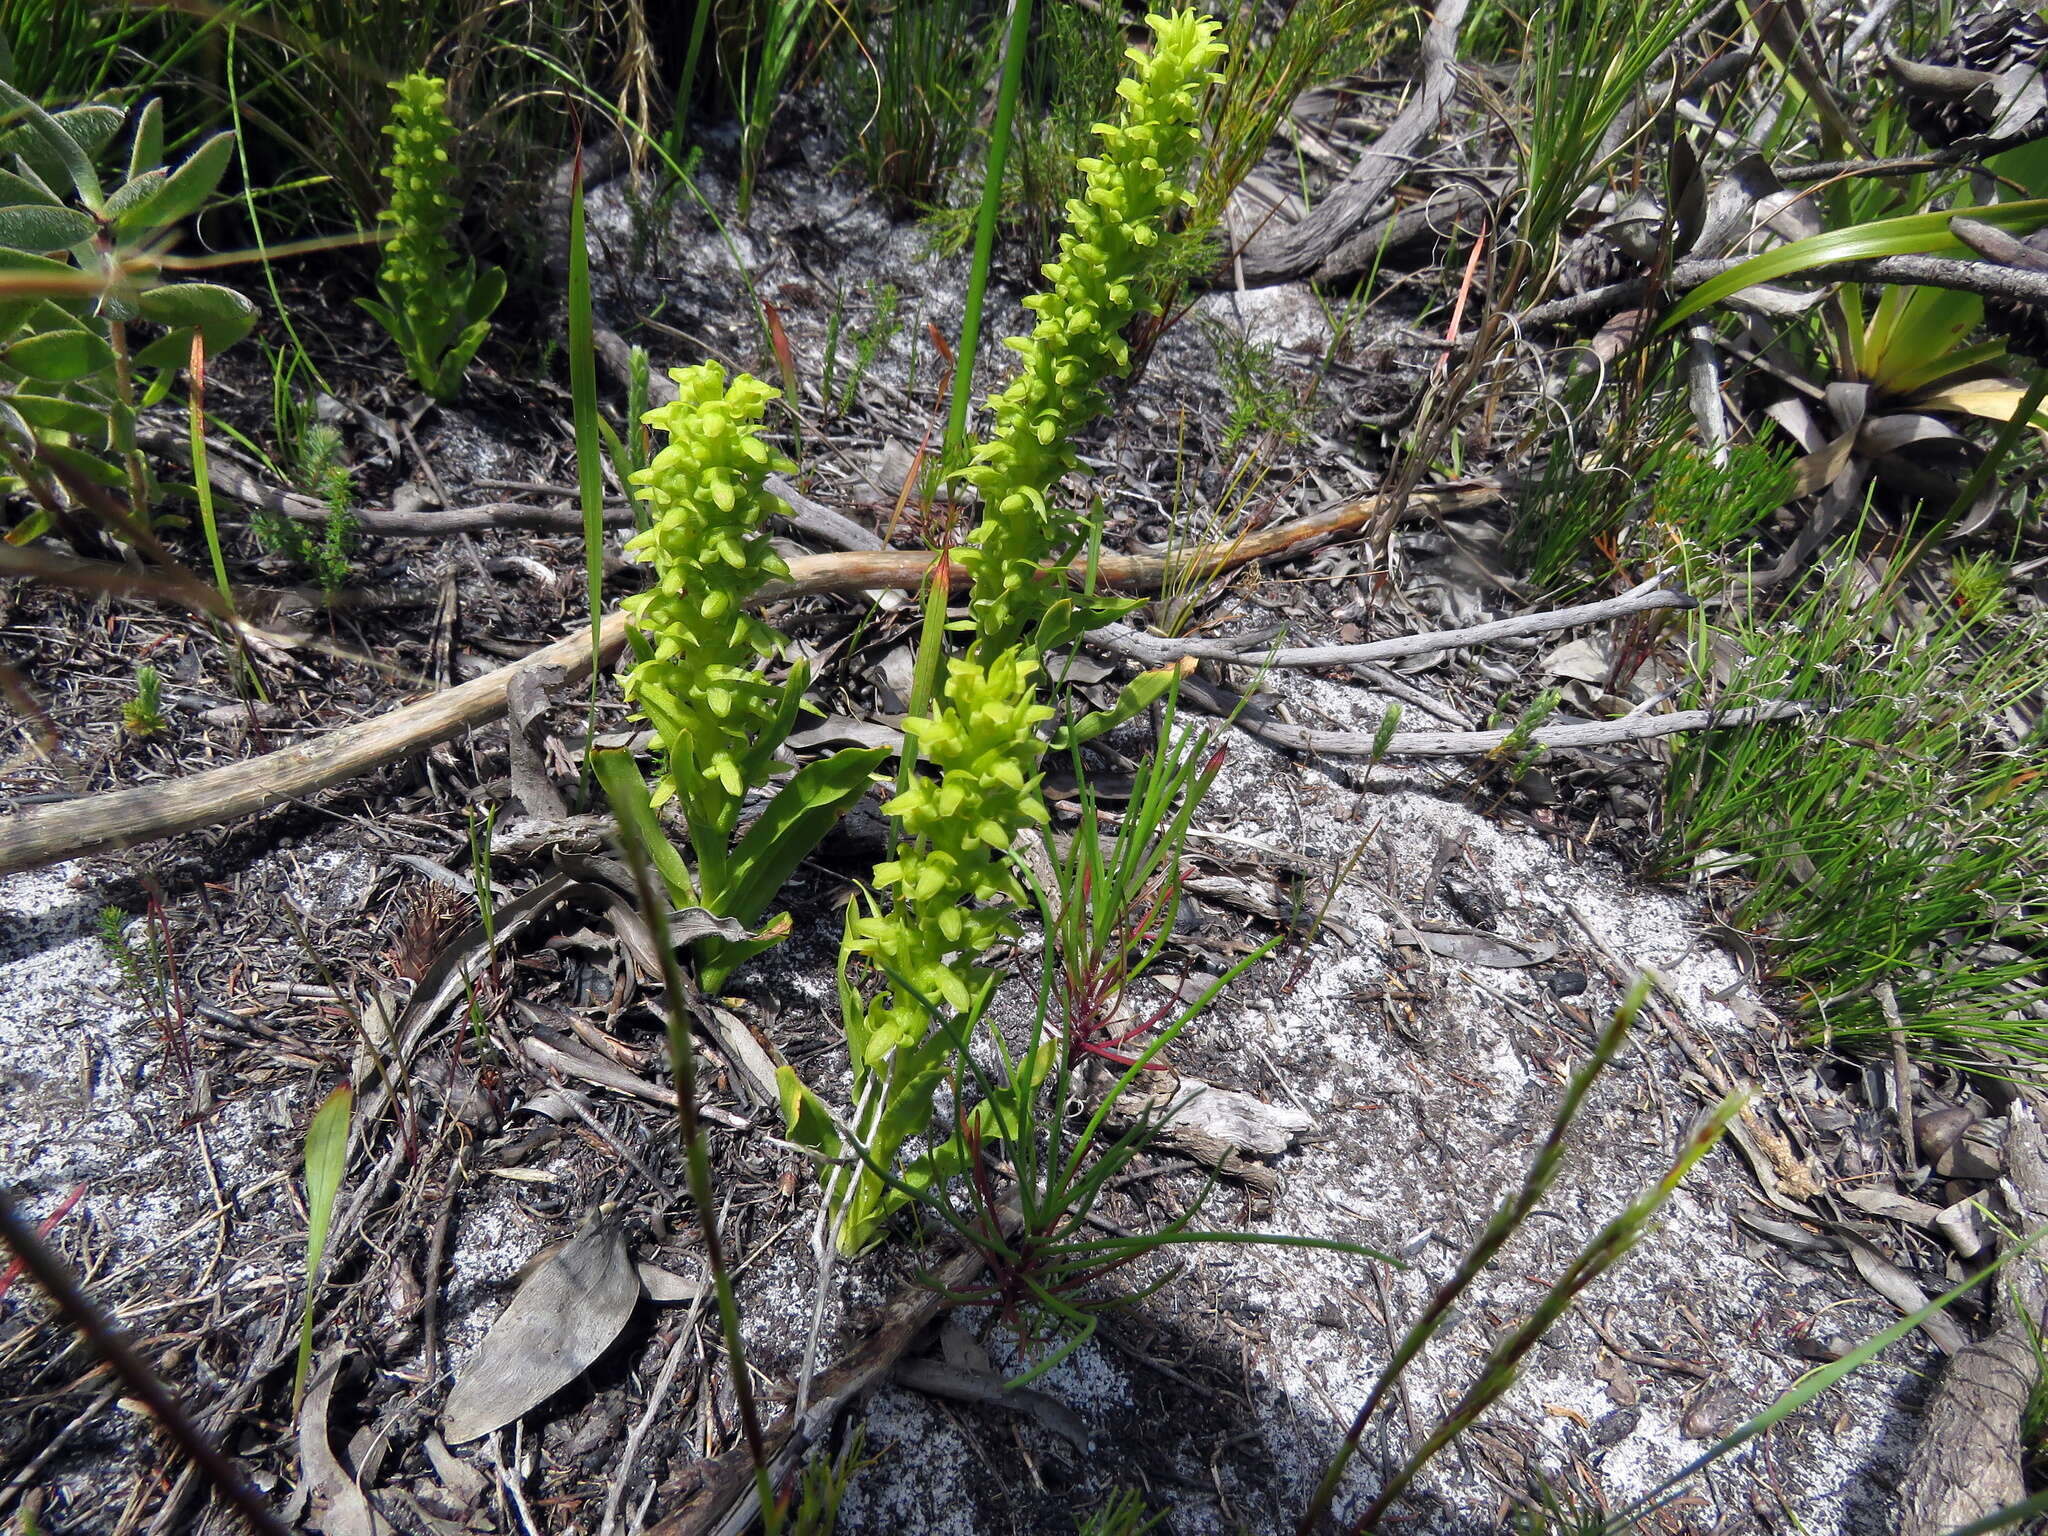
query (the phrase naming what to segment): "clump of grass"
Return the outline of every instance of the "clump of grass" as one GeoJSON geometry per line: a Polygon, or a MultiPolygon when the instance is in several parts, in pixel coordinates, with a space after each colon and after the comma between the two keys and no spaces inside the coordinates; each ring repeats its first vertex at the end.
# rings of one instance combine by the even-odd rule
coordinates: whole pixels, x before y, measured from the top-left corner
{"type": "Polygon", "coordinates": [[[819,390],[827,412],[842,415],[850,409],[864,379],[887,344],[901,328],[899,290],[893,285],[868,283],[869,317],[864,324],[848,329],[844,296],[840,296],[829,318],[819,390]],[[841,340],[851,341],[852,355],[841,378],[841,340]]]}
{"type": "Polygon", "coordinates": [[[981,94],[994,62],[996,30],[962,0],[904,0],[872,14],[859,43],[845,54],[833,79],[835,106],[855,164],[898,214],[931,208],[972,144],[981,94]]]}
{"type": "Polygon", "coordinates": [[[1808,720],[1700,734],[1676,748],[1666,800],[1666,865],[1734,870],[1750,883],[1732,919],[1770,934],[1776,974],[1804,992],[1816,1034],[1848,1047],[1885,1045],[1888,1025],[1873,995],[1881,982],[1894,989],[1909,1038],[1929,1057],[1981,1064],[1984,1054],[2036,1063],[2048,1059],[2048,1034],[2025,1010],[2048,996],[2039,959],[2048,925],[2040,900],[2048,859],[2048,778],[2038,765],[2048,734],[2038,722],[2021,734],[2005,718],[2012,705],[2048,684],[2048,625],[2038,620],[1999,630],[1956,613],[1903,624],[1855,586],[1856,567],[1847,561],[1800,598],[1771,613],[1739,614],[1725,637],[1741,658],[1714,702],[1724,707],[1785,695],[1824,702],[1828,712],[1808,720]]]}
{"type": "Polygon", "coordinates": [[[1763,522],[1793,495],[1792,477],[1784,452],[1759,444],[1732,444],[1715,456],[1685,437],[1680,419],[1674,416],[1633,431],[1623,422],[1603,434],[1605,447],[1589,450],[1584,439],[1560,434],[1517,512],[1510,540],[1537,585],[1550,586],[1587,557],[1628,557],[1656,564],[1679,561],[1696,583],[1707,575],[1703,562],[1720,561],[1747,545],[1763,522]]]}

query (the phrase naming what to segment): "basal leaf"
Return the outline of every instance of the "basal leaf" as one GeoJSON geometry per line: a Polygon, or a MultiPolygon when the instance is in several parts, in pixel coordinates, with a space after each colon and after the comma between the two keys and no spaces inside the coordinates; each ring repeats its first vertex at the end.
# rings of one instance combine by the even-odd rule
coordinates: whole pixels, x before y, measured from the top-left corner
{"type": "Polygon", "coordinates": [[[891,754],[888,748],[850,748],[799,769],[776,795],[735,847],[721,904],[727,913],[751,927],[756,924],[798,864],[813,851],[837,820],[865,793],[875,772],[891,754]]]}

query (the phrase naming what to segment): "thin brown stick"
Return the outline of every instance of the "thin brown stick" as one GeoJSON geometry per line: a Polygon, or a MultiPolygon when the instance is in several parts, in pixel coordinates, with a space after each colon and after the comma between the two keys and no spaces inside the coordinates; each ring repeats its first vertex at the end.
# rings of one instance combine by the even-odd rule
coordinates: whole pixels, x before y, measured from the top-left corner
{"type": "MultiPolygon", "coordinates": [[[[19,811],[0,822],[0,873],[102,852],[247,816],[359,776],[380,765],[412,755],[503,714],[513,678],[540,668],[560,666],[568,683],[577,681],[590,666],[591,636],[586,628],[502,669],[383,715],[260,757],[172,780],[19,811]]],[[[1112,588],[1136,591],[1156,588],[1170,571],[1220,572],[1260,560],[1298,553],[1321,540],[1357,529],[1377,515],[1378,499],[1366,498],[1224,544],[1199,546],[1173,561],[1156,557],[1103,556],[1097,578],[1112,588]]],[[[917,590],[933,563],[927,552],[876,551],[817,555],[791,561],[791,579],[765,586],[756,598],[763,603],[800,595],[890,588],[917,590]]],[[[1487,505],[1501,495],[1497,486],[1471,486],[1434,493],[1430,510],[1448,514],[1487,505]]],[[[626,616],[616,613],[605,620],[597,649],[609,660],[624,642],[626,616]]]]}

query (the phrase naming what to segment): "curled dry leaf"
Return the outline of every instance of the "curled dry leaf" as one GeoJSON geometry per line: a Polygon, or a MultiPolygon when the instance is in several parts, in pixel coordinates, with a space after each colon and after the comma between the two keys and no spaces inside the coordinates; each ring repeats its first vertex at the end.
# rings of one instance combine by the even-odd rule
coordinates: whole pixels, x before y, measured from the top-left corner
{"type": "Polygon", "coordinates": [[[335,1453],[329,1436],[329,1409],[333,1386],[347,1355],[338,1350],[323,1361],[304,1396],[298,1416],[297,1432],[306,1528],[330,1536],[385,1536],[391,1528],[378,1516],[366,1495],[335,1453]]]}
{"type": "Polygon", "coordinates": [[[641,1292],[641,1280],[630,1255],[623,1229],[603,1206],[586,1218],[579,1232],[527,1277],[505,1310],[458,1373],[444,1412],[443,1433],[448,1443],[459,1444],[483,1436],[516,1419],[577,1378],[608,1348],[624,1327],[641,1292]]]}

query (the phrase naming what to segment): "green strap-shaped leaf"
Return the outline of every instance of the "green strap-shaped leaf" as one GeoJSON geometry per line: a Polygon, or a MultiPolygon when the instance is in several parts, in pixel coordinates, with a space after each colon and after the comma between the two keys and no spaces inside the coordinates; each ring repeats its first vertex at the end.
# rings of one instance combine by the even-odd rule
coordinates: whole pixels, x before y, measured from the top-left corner
{"type": "Polygon", "coordinates": [[[889,748],[851,748],[800,768],[776,795],[735,847],[721,903],[724,913],[754,927],[796,868],[816,847],[837,820],[867,791],[873,776],[890,754],[889,748]]]}
{"type": "Polygon", "coordinates": [[[1765,252],[1698,286],[1676,305],[1659,328],[1666,331],[1701,310],[1726,299],[1748,287],[1796,275],[1817,266],[1840,261],[1913,254],[1948,255],[1969,253],[1950,230],[1950,219],[1960,216],[1986,223],[2019,237],[2048,225],[2048,198],[1966,209],[1901,216],[1808,237],[1765,252]]]}
{"type": "Polygon", "coordinates": [[[1113,706],[1109,710],[1092,712],[1055,732],[1051,740],[1051,751],[1064,752],[1092,740],[1142,713],[1172,688],[1180,675],[1178,667],[1168,666],[1142,672],[1122,688],[1113,706]]]}
{"type": "Polygon", "coordinates": [[[300,1344],[294,1378],[294,1401],[302,1394],[312,1355],[315,1291],[332,1213],[346,1167],[349,1126],[353,1100],[351,1088],[345,1083],[333,1090],[315,1113],[308,1129],[305,1158],[305,1177],[308,1224],[305,1297],[302,1315],[300,1344]]]}
{"type": "Polygon", "coordinates": [[[591,767],[608,798],[624,834],[637,840],[668,888],[671,900],[679,905],[697,905],[697,894],[681,856],[661,830],[639,770],[628,752],[611,748],[591,753],[591,767]]]}
{"type": "Polygon", "coordinates": [[[85,402],[51,396],[16,392],[6,396],[9,402],[27,421],[40,428],[81,435],[92,435],[105,439],[109,420],[104,412],[85,402]]]}

